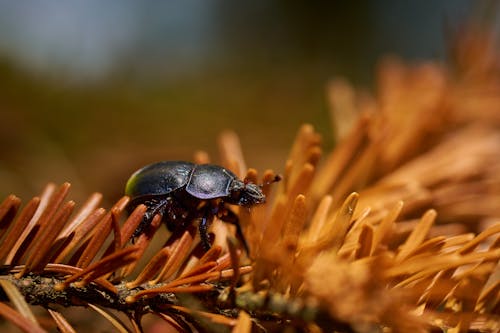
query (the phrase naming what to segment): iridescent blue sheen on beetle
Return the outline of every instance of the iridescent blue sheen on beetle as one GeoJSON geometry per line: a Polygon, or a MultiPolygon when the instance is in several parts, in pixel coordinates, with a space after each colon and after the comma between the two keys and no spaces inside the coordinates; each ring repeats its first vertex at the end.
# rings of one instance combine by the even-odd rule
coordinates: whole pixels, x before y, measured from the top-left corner
{"type": "Polygon", "coordinates": [[[160,214],[170,231],[183,231],[194,219],[200,219],[198,227],[202,244],[206,250],[210,248],[210,244],[207,229],[216,214],[221,220],[235,225],[237,233],[248,254],[248,246],[244,237],[236,214],[225,207],[225,203],[246,207],[265,202],[265,197],[258,185],[239,180],[235,174],[221,166],[210,164],[197,164],[181,161],[163,161],[146,166],[138,170],[131,176],[126,185],[125,192],[131,199],[128,206],[130,211],[140,204],[147,205],[147,211],[142,222],[135,232],[134,236],[141,234],[156,214],[160,214]]]}

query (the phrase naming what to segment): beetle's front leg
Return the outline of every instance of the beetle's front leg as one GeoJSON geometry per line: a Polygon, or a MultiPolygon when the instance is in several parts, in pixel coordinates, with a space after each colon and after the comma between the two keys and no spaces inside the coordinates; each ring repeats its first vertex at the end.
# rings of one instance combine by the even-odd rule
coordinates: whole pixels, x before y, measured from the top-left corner
{"type": "Polygon", "coordinates": [[[226,208],[221,209],[226,213],[224,214],[220,214],[220,219],[225,222],[235,225],[236,229],[237,236],[240,240],[248,256],[250,253],[248,245],[244,236],[240,225],[238,216],[232,211],[226,208]]]}

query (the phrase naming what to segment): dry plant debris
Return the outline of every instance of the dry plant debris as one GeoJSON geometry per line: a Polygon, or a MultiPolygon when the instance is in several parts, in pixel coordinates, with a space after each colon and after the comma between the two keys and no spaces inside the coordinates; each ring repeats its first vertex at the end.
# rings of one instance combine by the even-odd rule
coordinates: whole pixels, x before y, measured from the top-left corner
{"type": "MultiPolygon", "coordinates": [[[[153,237],[162,224],[157,215],[146,232],[131,243],[131,238],[146,209],[141,204],[128,217],[124,210],[130,198],[124,197],[108,210],[98,207],[102,196],[96,192],[74,214],[75,202],[66,200],[70,185],[48,184],[41,194],[21,206],[21,200],[12,194],[0,204],[0,230],[1,290],[0,315],[25,332],[42,332],[56,328],[62,332],[76,332],[63,309],[83,305],[109,321],[118,332],[143,332],[143,316],[150,313],[163,320],[172,331],[295,332],[499,332],[500,326],[500,67],[498,51],[491,46],[492,37],[472,29],[455,47],[455,71],[433,62],[411,67],[391,58],[380,64],[377,96],[372,97],[356,92],[346,81],[333,81],[328,94],[333,113],[353,122],[349,130],[339,129],[340,136],[334,151],[323,153],[320,136],[310,124],[301,126],[284,167],[282,183],[262,186],[269,199],[263,206],[237,211],[251,250],[251,259],[239,248],[231,227],[215,219],[213,226],[214,244],[208,252],[202,251],[194,224],[180,235],[168,238],[161,248],[148,255],[153,237]],[[39,305],[48,312],[35,311],[32,305],[39,305]],[[147,265],[137,265],[146,256],[147,265]]],[[[220,137],[221,164],[243,177],[266,184],[276,175],[270,169],[261,174],[247,168],[237,135],[228,131],[220,137]]],[[[194,162],[208,162],[208,155],[199,151],[194,162]]]]}

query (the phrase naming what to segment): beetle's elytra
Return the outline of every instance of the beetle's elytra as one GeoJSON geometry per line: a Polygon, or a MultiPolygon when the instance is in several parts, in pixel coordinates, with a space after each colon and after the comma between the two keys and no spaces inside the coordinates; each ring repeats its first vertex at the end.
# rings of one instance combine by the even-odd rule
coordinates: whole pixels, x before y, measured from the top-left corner
{"type": "Polygon", "coordinates": [[[163,161],[146,166],[138,170],[131,176],[126,185],[125,192],[131,199],[129,206],[130,211],[140,204],[145,204],[148,208],[143,220],[133,235],[138,236],[151,221],[155,214],[160,214],[170,231],[177,231],[185,229],[193,220],[200,219],[198,227],[202,244],[207,251],[210,245],[207,229],[216,214],[221,220],[235,225],[237,233],[248,254],[248,248],[236,215],[225,207],[225,203],[247,207],[265,202],[265,197],[258,185],[240,180],[230,171],[220,166],[211,164],[197,164],[181,161],[163,161]]]}

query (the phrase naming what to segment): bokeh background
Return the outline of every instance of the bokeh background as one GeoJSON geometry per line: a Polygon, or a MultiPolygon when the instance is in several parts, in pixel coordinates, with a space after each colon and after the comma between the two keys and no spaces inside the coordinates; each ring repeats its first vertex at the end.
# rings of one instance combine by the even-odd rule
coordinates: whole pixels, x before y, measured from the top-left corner
{"type": "Polygon", "coordinates": [[[217,134],[226,129],[235,130],[240,136],[249,166],[261,169],[272,168],[280,172],[291,142],[300,124],[310,122],[324,135],[324,145],[333,146],[334,128],[330,119],[325,91],[331,79],[343,76],[358,86],[373,91],[376,63],[386,54],[395,54],[408,61],[435,59],[446,61],[448,31],[476,13],[490,10],[491,2],[466,0],[420,1],[227,1],[215,0],[149,1],[46,0],[0,1],[0,196],[15,193],[24,200],[38,193],[45,183],[69,181],[73,184],[72,196],[79,201],[95,190],[103,192],[110,203],[122,195],[123,185],[132,171],[146,163],[168,159],[191,159],[196,150],[205,150],[217,161],[217,134]]]}

